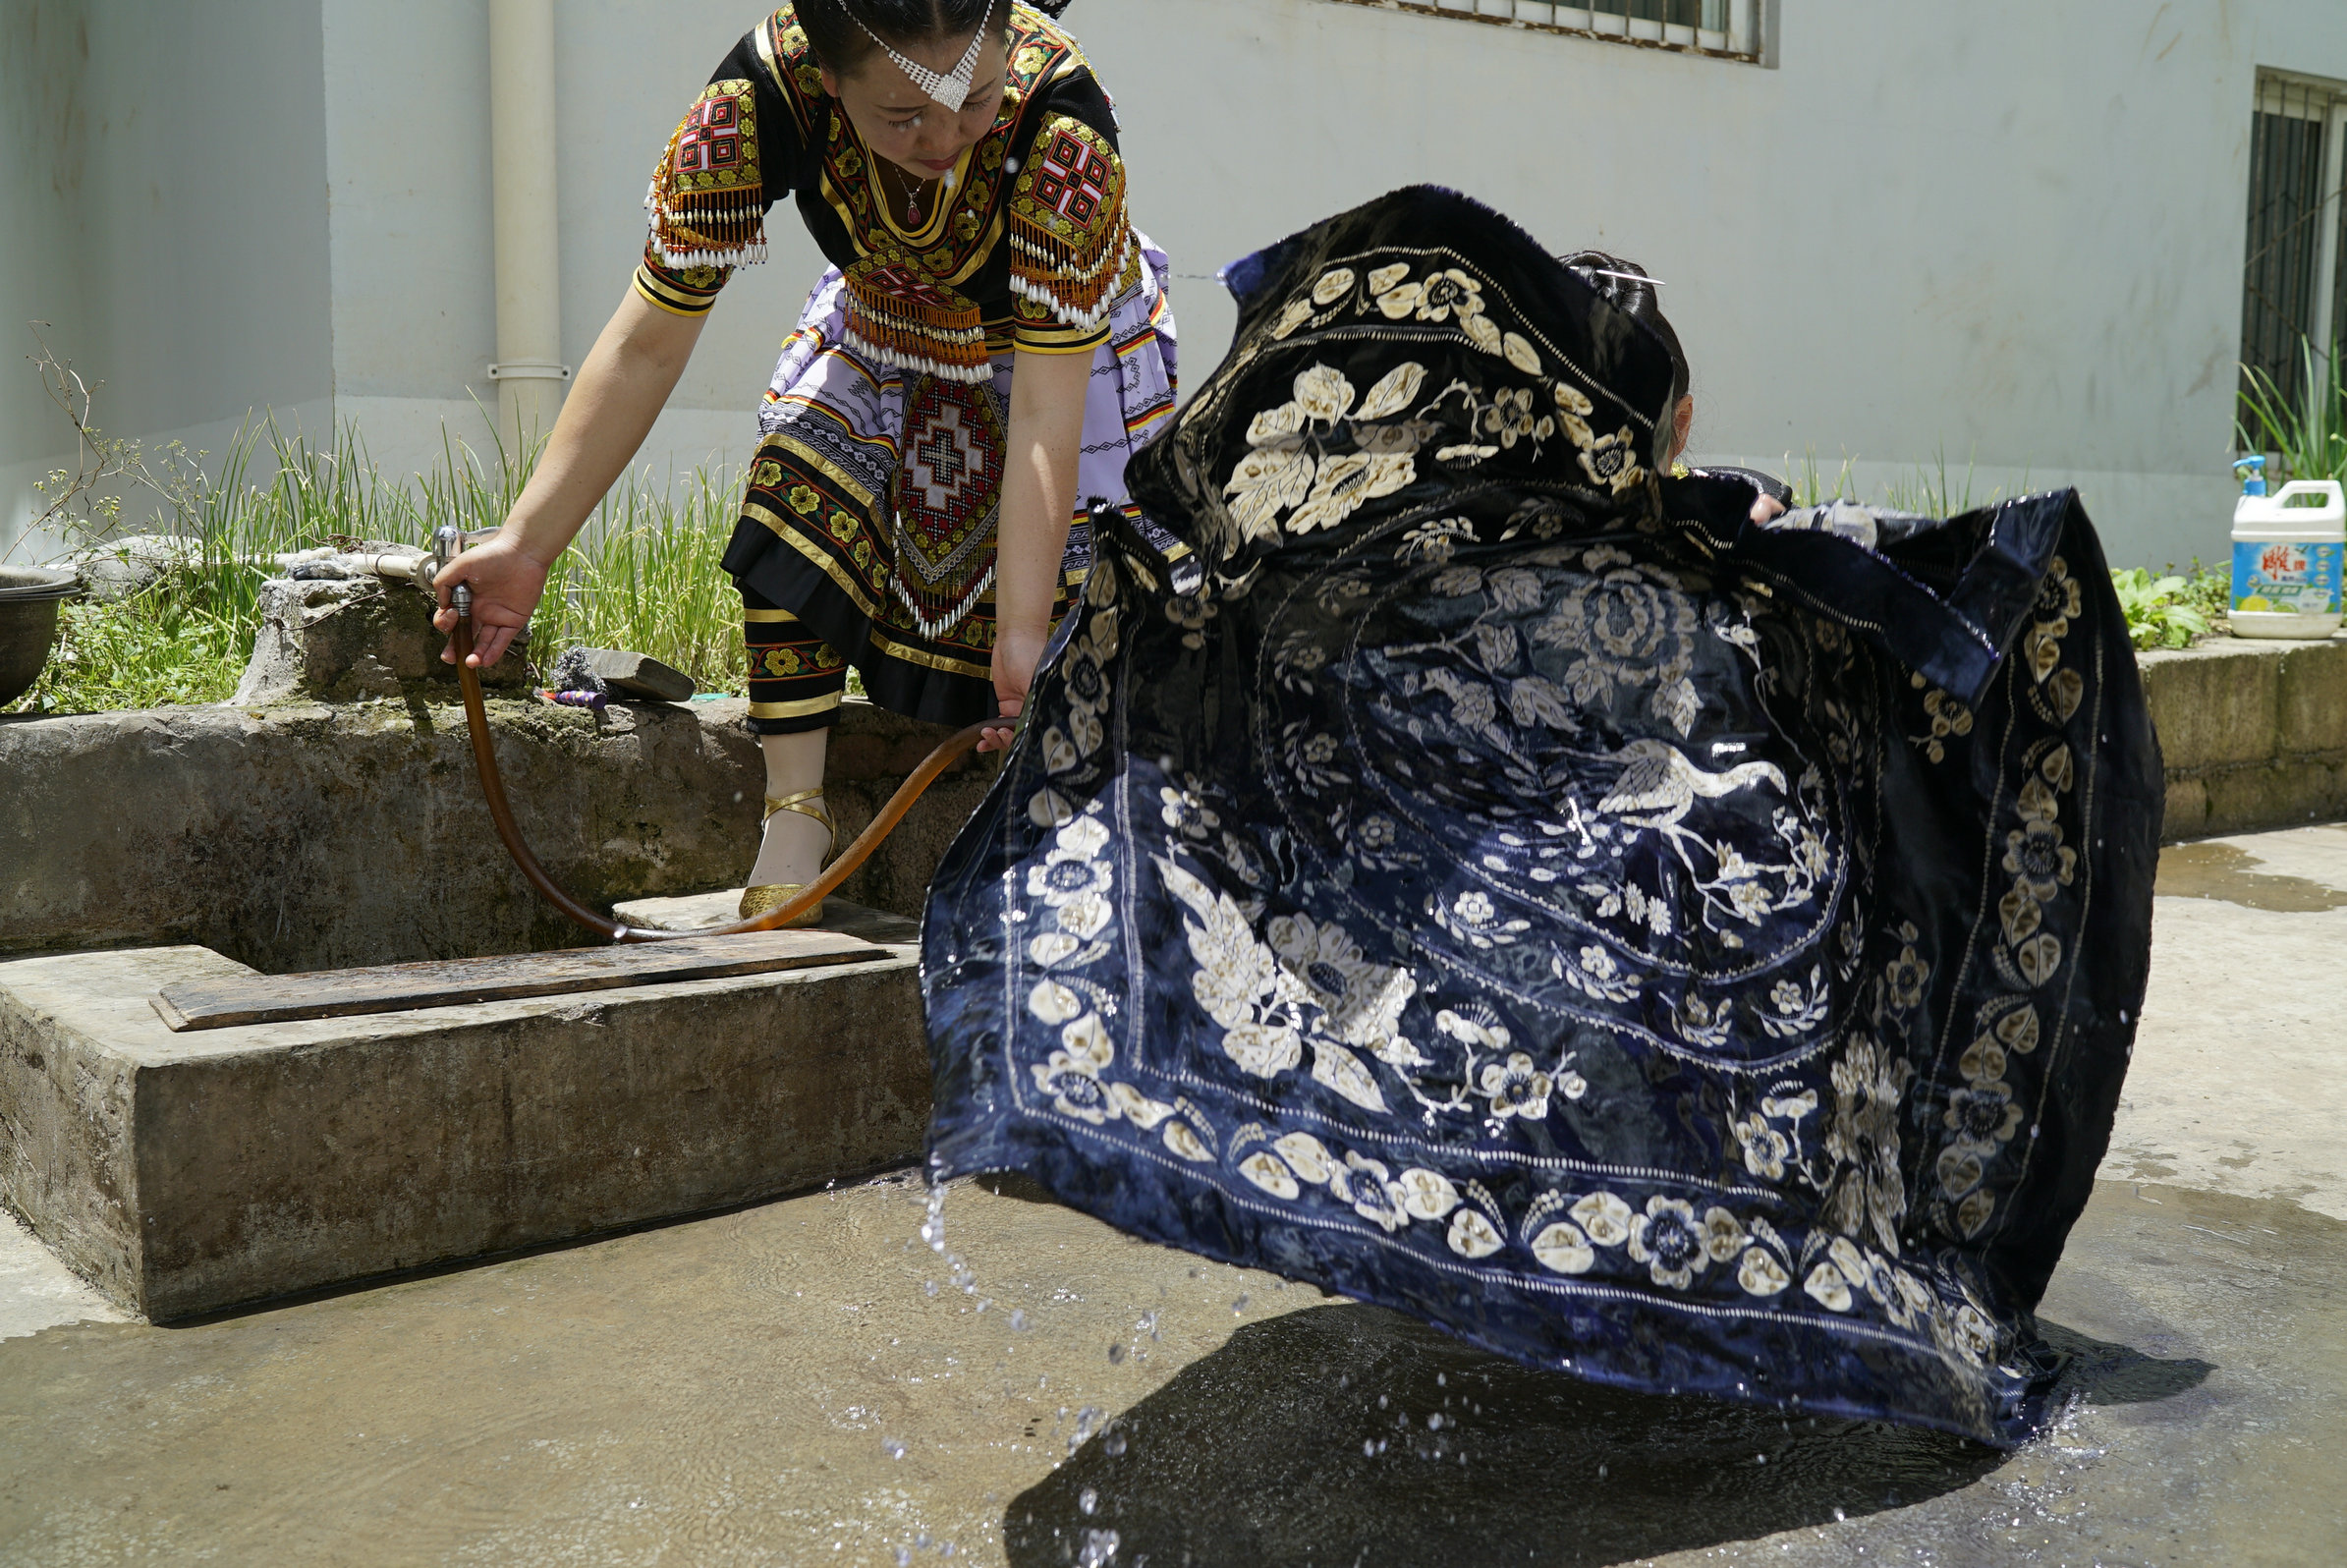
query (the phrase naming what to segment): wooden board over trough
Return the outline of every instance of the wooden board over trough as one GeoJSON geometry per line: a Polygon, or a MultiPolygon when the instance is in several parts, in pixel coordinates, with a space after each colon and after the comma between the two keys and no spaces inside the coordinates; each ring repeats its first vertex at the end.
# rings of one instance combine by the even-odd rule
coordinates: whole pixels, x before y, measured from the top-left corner
{"type": "Polygon", "coordinates": [[[378,967],[171,985],[155,996],[152,1003],[166,1026],[175,1032],[407,1011],[827,966],[887,957],[887,948],[832,931],[796,930],[378,967]]]}

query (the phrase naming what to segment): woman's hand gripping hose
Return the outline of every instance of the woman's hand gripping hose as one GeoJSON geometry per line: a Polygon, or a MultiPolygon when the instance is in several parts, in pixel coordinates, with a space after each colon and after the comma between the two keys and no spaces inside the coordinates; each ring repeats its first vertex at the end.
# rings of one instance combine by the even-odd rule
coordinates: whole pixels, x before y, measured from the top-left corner
{"type": "MultiPolygon", "coordinates": [[[[538,894],[573,923],[610,941],[636,943],[768,931],[784,925],[836,890],[886,839],[931,783],[978,744],[987,724],[975,724],[946,739],[922,761],[845,853],[796,898],[754,918],[724,926],[681,931],[649,930],[624,925],[582,906],[554,882],[527,844],[505,792],[495,756],[478,671],[488,660],[476,656],[473,593],[465,577],[449,578],[446,570],[468,539],[452,527],[441,530],[434,542],[447,596],[441,616],[451,634],[450,655],[457,668],[477,773],[496,830],[514,862],[538,894]]],[[[518,628],[508,629],[497,646],[501,649],[518,628]]]]}

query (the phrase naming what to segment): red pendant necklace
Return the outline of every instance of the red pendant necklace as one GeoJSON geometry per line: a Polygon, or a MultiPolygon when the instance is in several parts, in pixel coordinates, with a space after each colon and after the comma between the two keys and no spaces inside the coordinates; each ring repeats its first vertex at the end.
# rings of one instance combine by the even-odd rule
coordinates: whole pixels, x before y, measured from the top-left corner
{"type": "Polygon", "coordinates": [[[921,192],[927,182],[914,183],[907,173],[893,164],[888,164],[905,193],[905,224],[907,228],[919,228],[919,205],[921,192]]]}

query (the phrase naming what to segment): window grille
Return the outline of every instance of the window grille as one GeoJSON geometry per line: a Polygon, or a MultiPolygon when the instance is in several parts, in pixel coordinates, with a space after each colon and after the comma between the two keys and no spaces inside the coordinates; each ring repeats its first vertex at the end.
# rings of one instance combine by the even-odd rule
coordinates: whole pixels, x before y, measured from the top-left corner
{"type": "Polygon", "coordinates": [[[1592,0],[1587,4],[1562,4],[1544,0],[1341,0],[1349,4],[1452,17],[1540,30],[1605,38],[1647,46],[1713,55],[1757,63],[1763,57],[1765,9],[1774,0],[1592,0]]]}
{"type": "Polygon", "coordinates": [[[2241,357],[2246,387],[2252,371],[2270,377],[2295,408],[2305,393],[2304,343],[2319,358],[2329,354],[2347,326],[2347,206],[2341,196],[2347,165],[2347,85],[2266,73],[2260,82],[2252,135],[2241,357]]]}

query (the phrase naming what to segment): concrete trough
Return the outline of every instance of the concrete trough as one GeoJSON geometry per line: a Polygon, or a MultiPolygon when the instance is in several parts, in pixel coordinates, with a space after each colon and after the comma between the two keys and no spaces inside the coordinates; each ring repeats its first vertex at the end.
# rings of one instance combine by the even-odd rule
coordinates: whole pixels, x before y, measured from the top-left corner
{"type": "MultiPolygon", "coordinates": [[[[535,900],[489,831],[450,684],[383,625],[405,600],[361,596],[302,634],[350,644],[331,660],[310,645],[301,666],[315,685],[368,648],[407,648],[370,701],[348,701],[340,684],[274,702],[0,722],[0,1207],[14,1211],[74,1269],[130,1311],[166,1321],[350,1280],[595,1233],[819,1186],[918,1159],[929,1104],[912,921],[938,857],[989,784],[993,762],[968,758],[937,783],[834,904],[826,924],[874,941],[872,957],[836,968],[686,981],[363,1017],[170,1033],[152,1003],[165,985],[572,948],[586,938],[535,900]]],[[[726,918],[755,850],[762,768],[740,702],[620,703],[600,714],[500,699],[490,704],[498,754],[527,833],[558,881],[630,924],[692,926],[726,918]]],[[[845,835],[857,832],[945,733],[856,702],[835,733],[826,787],[845,835]]]]}
{"type": "Polygon", "coordinates": [[[835,905],[833,924],[875,943],[872,958],[827,968],[360,1017],[171,1033],[152,1004],[163,986],[255,973],[208,949],[193,946],[55,955],[0,963],[0,1196],[68,1264],[124,1307],[158,1321],[183,1318],[294,1292],[763,1199],[918,1159],[930,1098],[912,921],[835,905]]]}

